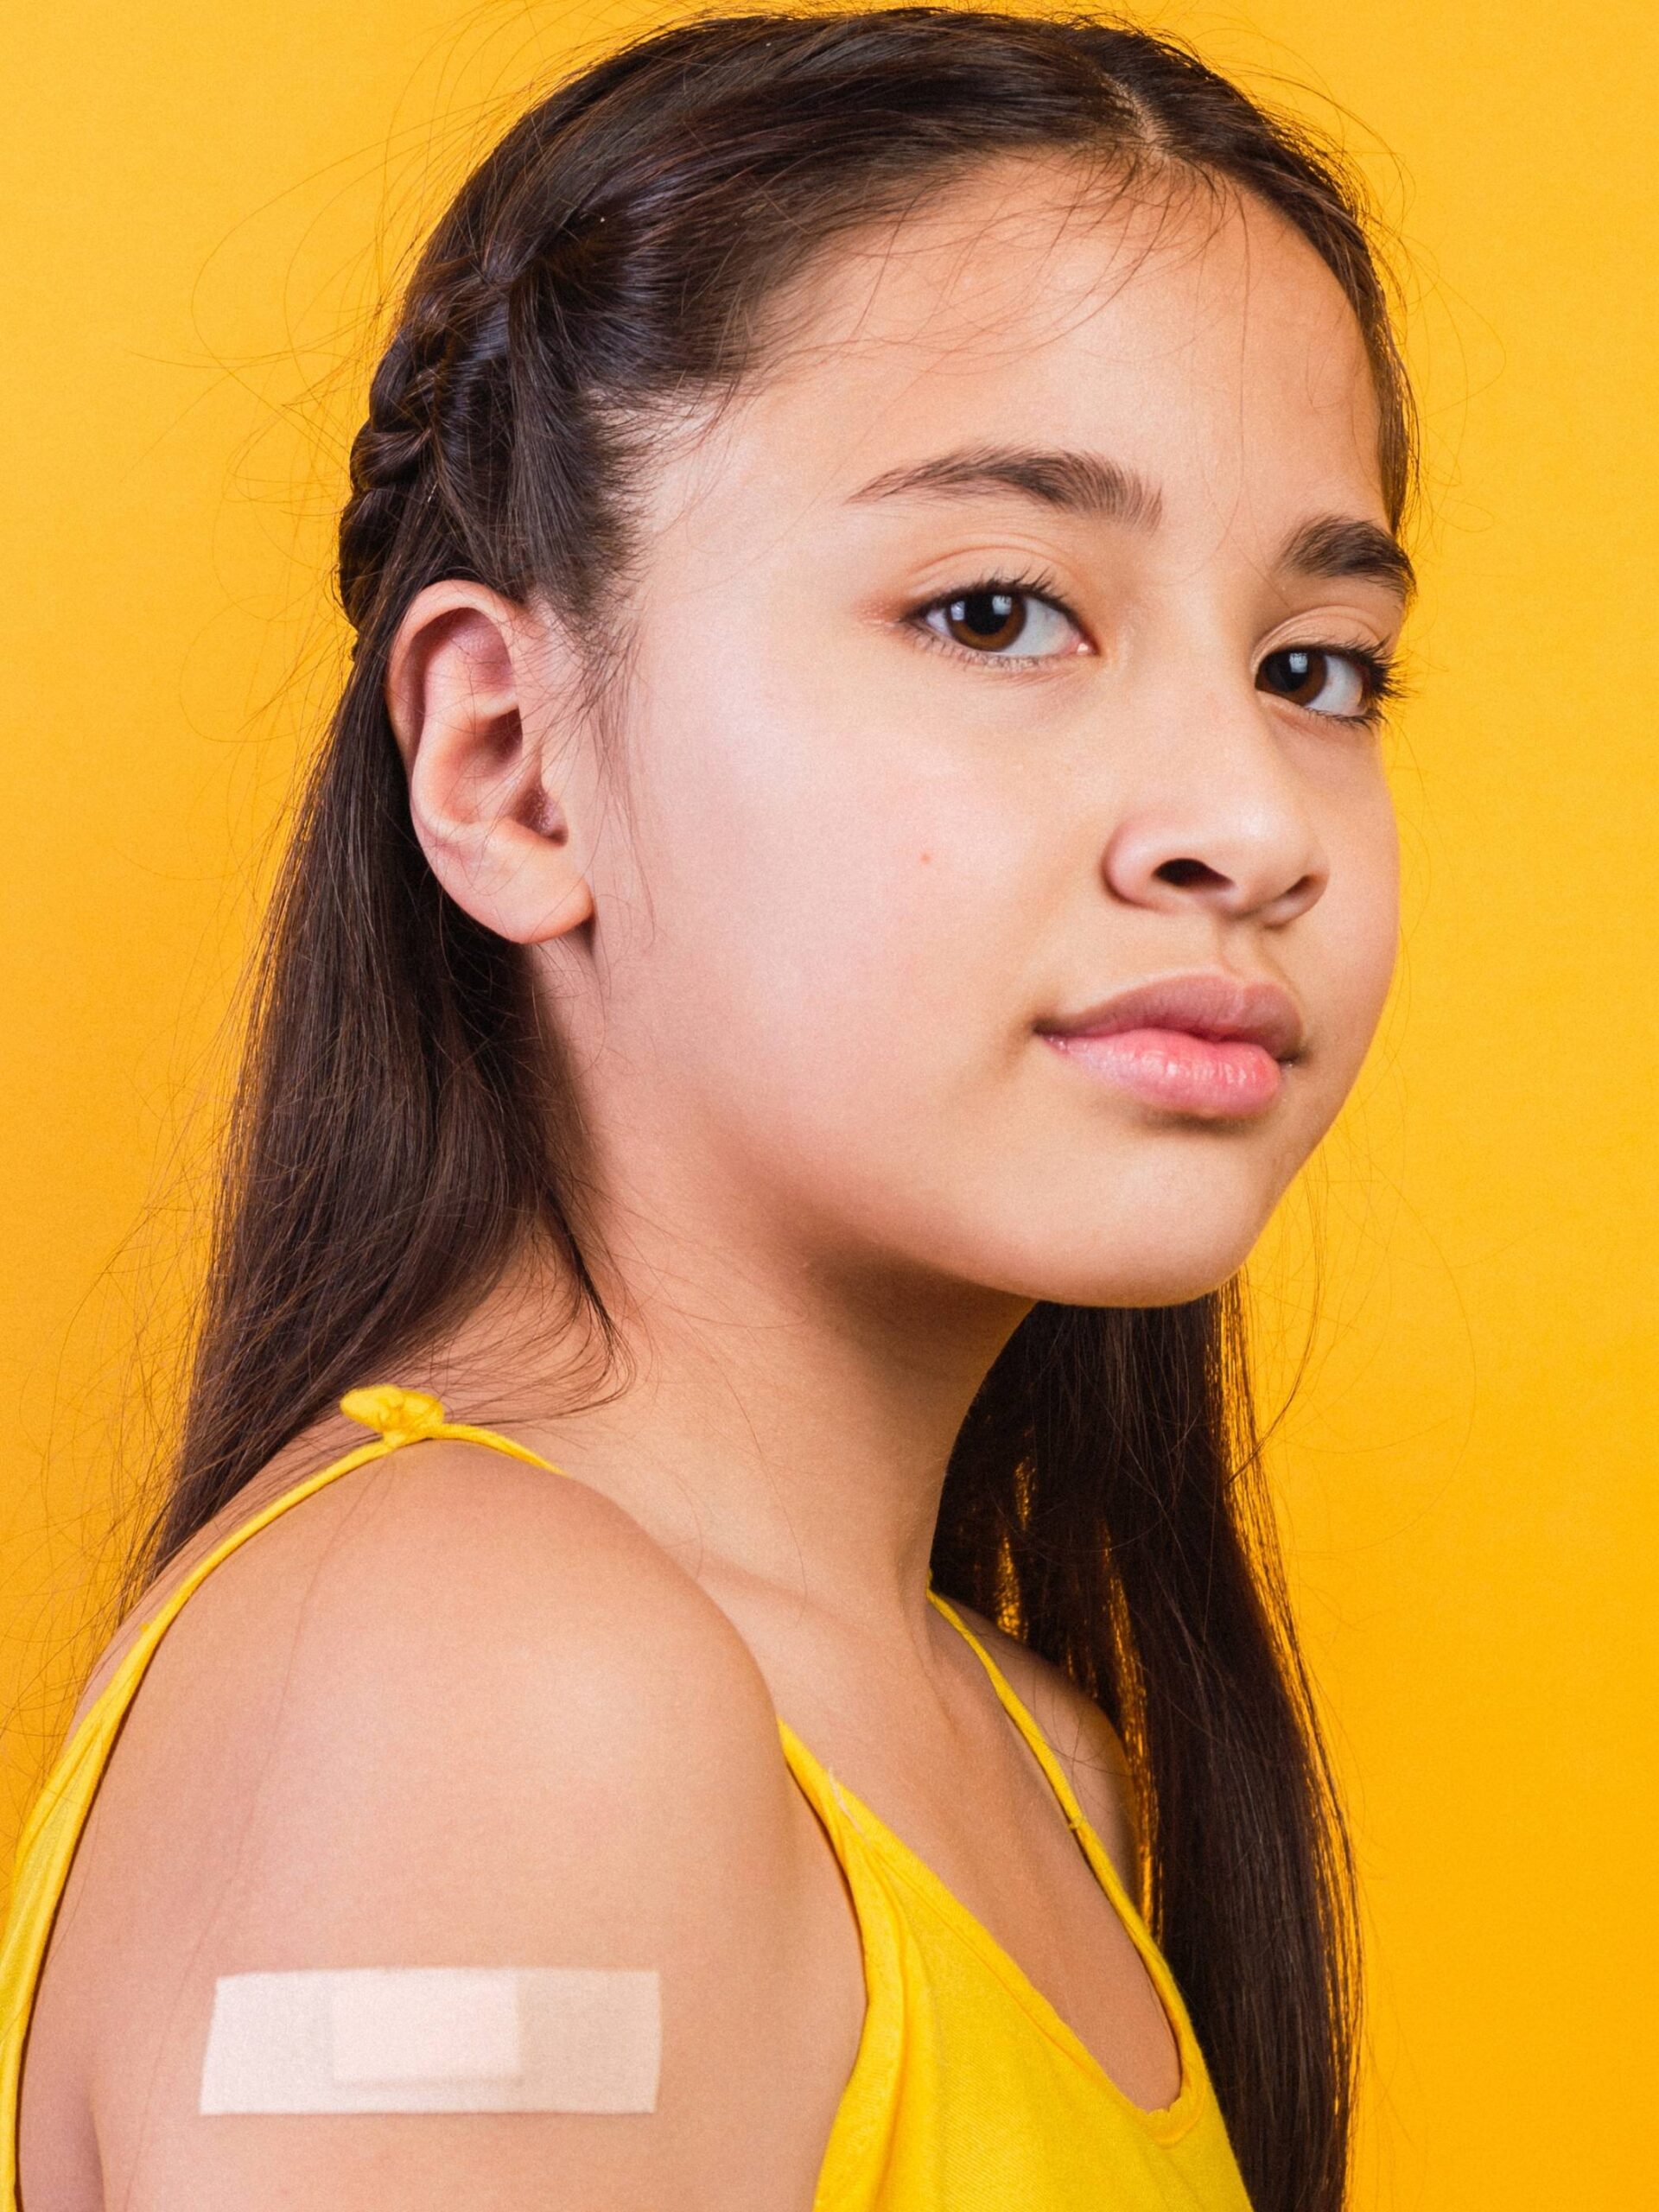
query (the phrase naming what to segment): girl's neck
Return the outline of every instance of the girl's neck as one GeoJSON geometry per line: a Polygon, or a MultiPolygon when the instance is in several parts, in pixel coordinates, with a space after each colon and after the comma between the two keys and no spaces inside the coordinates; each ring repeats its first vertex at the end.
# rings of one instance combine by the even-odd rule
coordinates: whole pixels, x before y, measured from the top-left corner
{"type": "Polygon", "coordinates": [[[710,1591],[743,1589],[753,1603],[779,1599],[868,1632],[925,1630],[927,1571],[944,1475],[954,1440],[986,1372],[1030,1307],[1030,1300],[950,1287],[837,1279],[794,1262],[786,1287],[757,1266],[734,1266],[728,1250],[706,1281],[683,1265],[604,1294],[622,1339],[620,1357],[609,1363],[589,1309],[577,1309],[550,1263],[521,1262],[409,1379],[437,1390],[454,1414],[504,1429],[613,1502],[710,1591]]]}

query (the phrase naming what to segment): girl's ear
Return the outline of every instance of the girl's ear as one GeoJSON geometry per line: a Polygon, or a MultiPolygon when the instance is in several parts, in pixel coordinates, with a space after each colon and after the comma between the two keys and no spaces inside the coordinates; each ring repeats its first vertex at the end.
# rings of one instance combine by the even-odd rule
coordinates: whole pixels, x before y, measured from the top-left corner
{"type": "Polygon", "coordinates": [[[591,918],[594,906],[568,808],[571,793],[534,733],[545,728],[562,650],[529,611],[480,585],[453,579],[426,587],[411,601],[390,652],[385,699],[408,775],[412,821],[418,840],[443,888],[472,917],[505,939],[528,944],[552,940],[591,918]]]}

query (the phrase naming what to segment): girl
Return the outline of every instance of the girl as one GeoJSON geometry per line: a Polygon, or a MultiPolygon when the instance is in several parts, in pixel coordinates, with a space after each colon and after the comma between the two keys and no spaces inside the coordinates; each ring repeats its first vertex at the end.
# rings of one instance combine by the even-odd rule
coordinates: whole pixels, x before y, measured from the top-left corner
{"type": "Polygon", "coordinates": [[[1090,2206],[1334,2212],[1344,2193],[1355,2002],[1347,1857],[1275,1571],[1238,1337],[1237,1271],[1356,1078],[1390,982],[1397,851],[1377,730],[1411,573],[1397,535],[1411,480],[1410,405],[1354,194],[1329,160],[1180,48],[1109,22],[905,8],[706,18],[628,44],[531,110],[464,186],[415,272],[354,448],[339,571],[355,654],[271,914],[176,1472],[22,1853],[0,1981],[5,2203],[38,2212],[583,2207],[583,2212],[1078,2212],[1090,2206]]]}

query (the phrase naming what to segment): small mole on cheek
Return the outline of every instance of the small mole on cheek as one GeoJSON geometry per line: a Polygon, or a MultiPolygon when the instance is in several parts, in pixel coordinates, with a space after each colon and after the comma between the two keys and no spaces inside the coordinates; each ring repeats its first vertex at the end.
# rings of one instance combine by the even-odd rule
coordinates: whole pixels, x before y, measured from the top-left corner
{"type": "Polygon", "coordinates": [[[930,850],[925,849],[920,852],[918,856],[920,863],[925,865],[931,862],[931,855],[930,850]]]}

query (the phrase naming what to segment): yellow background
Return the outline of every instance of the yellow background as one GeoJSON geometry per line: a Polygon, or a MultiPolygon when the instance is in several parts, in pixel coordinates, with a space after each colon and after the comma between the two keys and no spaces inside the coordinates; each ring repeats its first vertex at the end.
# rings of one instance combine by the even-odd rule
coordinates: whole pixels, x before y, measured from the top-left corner
{"type": "MultiPolygon", "coordinates": [[[[1320,1313],[1313,1362],[1277,1441],[1297,1590],[1351,1791],[1366,1885],[1374,1999],[1361,2205],[1512,2212],[1652,2202],[1655,1579],[1655,363],[1659,353],[1650,98],[1659,63],[1651,0],[1256,0],[1153,13],[1255,81],[1294,76],[1363,160],[1410,255],[1411,347],[1427,402],[1430,508],[1418,541],[1428,589],[1395,766],[1408,873],[1402,980],[1357,1095],[1264,1255],[1261,1299],[1270,1386],[1320,1313]]],[[[120,6],[21,10],[7,31],[0,409],[6,1007],[3,1154],[9,1181],[0,1346],[0,1711],[11,1716],[0,1832],[49,1748],[97,1566],[145,1441],[129,1347],[164,1348],[205,1179],[199,1138],[224,1072],[223,1025],[295,749],[326,705],[340,642],[321,582],[379,289],[442,188],[571,46],[649,18],[645,11],[394,0],[123,0],[120,6]]],[[[164,1420],[166,1372],[143,1370],[164,1420]]]]}

